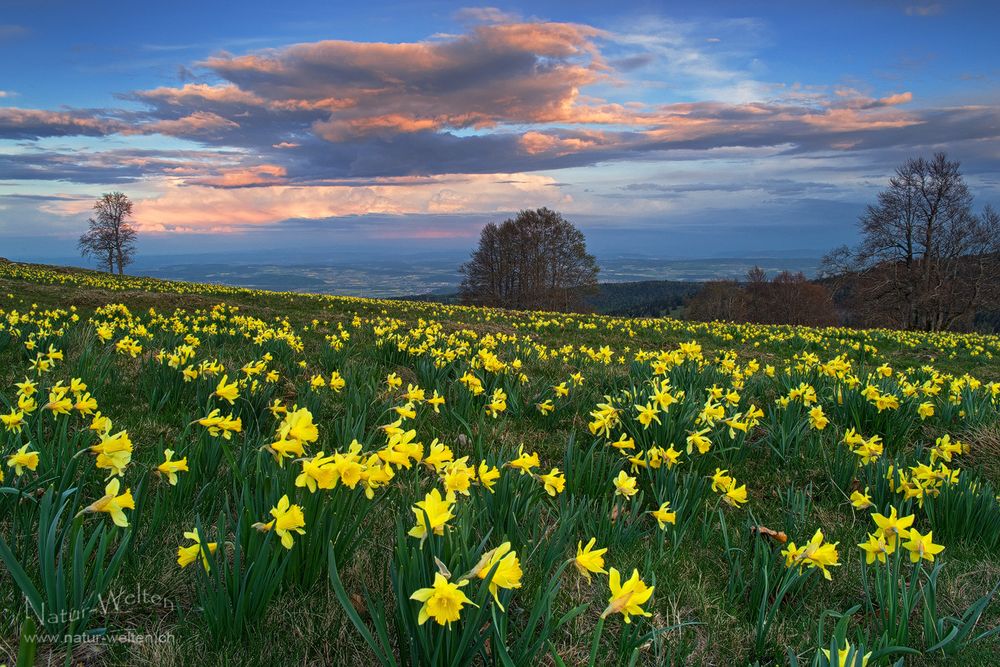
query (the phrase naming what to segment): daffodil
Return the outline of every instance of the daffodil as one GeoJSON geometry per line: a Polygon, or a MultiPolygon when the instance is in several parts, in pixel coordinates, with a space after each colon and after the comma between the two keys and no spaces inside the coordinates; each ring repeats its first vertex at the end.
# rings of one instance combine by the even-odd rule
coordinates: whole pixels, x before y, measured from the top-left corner
{"type": "Polygon", "coordinates": [[[651,423],[655,421],[659,425],[661,422],[658,415],[659,409],[658,405],[647,403],[644,405],[635,405],[634,407],[637,412],[637,420],[642,424],[644,429],[648,429],[651,423]]]}
{"type": "Polygon", "coordinates": [[[885,564],[887,555],[891,555],[895,550],[888,544],[884,535],[880,534],[869,534],[869,538],[867,542],[857,544],[866,553],[866,563],[871,565],[876,559],[885,564]]]}
{"type": "Polygon", "coordinates": [[[850,497],[851,504],[855,509],[862,510],[868,509],[874,506],[874,503],[868,494],[868,489],[867,486],[863,493],[857,490],[853,491],[850,497]]]}
{"type": "Polygon", "coordinates": [[[330,489],[334,488],[339,478],[335,455],[324,456],[324,452],[320,451],[313,458],[301,460],[302,471],[297,477],[294,484],[298,487],[307,487],[311,493],[315,493],[317,489],[330,489]]]}
{"type": "Polygon", "coordinates": [[[15,474],[21,476],[25,468],[32,471],[36,471],[39,461],[39,456],[38,452],[28,452],[27,450],[29,445],[25,444],[7,459],[7,463],[8,467],[14,468],[15,474]]]}
{"type": "Polygon", "coordinates": [[[540,475],[539,479],[543,482],[546,493],[551,496],[555,496],[563,491],[566,483],[565,476],[560,472],[558,468],[553,468],[548,474],[540,475]]]}
{"type": "Polygon", "coordinates": [[[829,580],[833,578],[827,568],[840,565],[836,543],[825,543],[823,534],[821,530],[817,530],[809,542],[801,547],[796,547],[795,543],[791,542],[782,553],[786,558],[786,567],[798,566],[800,570],[804,567],[818,568],[822,571],[825,578],[829,580]]]}
{"type": "Polygon", "coordinates": [[[455,492],[449,492],[443,497],[439,489],[436,488],[427,493],[423,501],[418,501],[412,509],[416,519],[416,525],[407,532],[411,536],[423,540],[430,530],[438,535],[442,535],[446,524],[454,516],[452,509],[455,502],[455,492]]]}
{"type": "Polygon", "coordinates": [[[670,502],[668,501],[661,504],[657,510],[650,511],[650,514],[657,520],[659,528],[662,530],[666,529],[667,524],[676,524],[676,513],[671,511],[670,510],[670,502]]]}
{"type": "Polygon", "coordinates": [[[932,531],[928,531],[926,535],[921,535],[917,530],[911,528],[909,531],[910,540],[901,544],[909,553],[911,562],[916,563],[922,559],[930,562],[934,562],[935,556],[945,549],[944,545],[935,544],[932,539],[932,531]]]}
{"type": "Polygon", "coordinates": [[[596,538],[591,538],[584,548],[582,541],[578,543],[577,554],[574,560],[574,564],[579,573],[590,583],[591,579],[590,573],[608,573],[604,568],[604,555],[607,551],[607,548],[594,549],[596,542],[596,538]]]}
{"type": "Polygon", "coordinates": [[[217,550],[218,544],[214,542],[202,544],[197,528],[190,531],[185,532],[183,537],[194,542],[188,546],[179,546],[177,550],[177,562],[179,566],[183,568],[195,561],[200,553],[202,558],[203,566],[207,572],[210,568],[206,550],[210,553],[214,554],[217,550]]]}
{"type": "Polygon", "coordinates": [[[628,475],[623,469],[614,480],[615,491],[615,495],[624,497],[625,499],[629,499],[635,495],[638,491],[637,484],[637,479],[628,475]]]}
{"type": "Polygon", "coordinates": [[[825,415],[821,406],[817,405],[811,409],[809,413],[810,427],[816,430],[823,430],[828,425],[829,420],[825,415]]]}
{"type": "Polygon", "coordinates": [[[737,507],[748,502],[748,493],[745,484],[741,486],[737,486],[737,480],[731,479],[721,499],[732,506],[737,507]]]}
{"type": "Polygon", "coordinates": [[[462,608],[467,604],[476,605],[459,589],[468,584],[468,580],[462,580],[457,583],[451,583],[440,573],[435,573],[434,581],[431,587],[417,590],[412,594],[410,599],[424,603],[418,614],[418,624],[423,625],[429,618],[433,618],[438,624],[443,626],[459,620],[462,608]]]}
{"type": "Polygon", "coordinates": [[[518,454],[517,458],[507,464],[511,467],[517,469],[521,474],[530,473],[532,468],[540,466],[540,460],[537,453],[526,454],[522,444],[518,450],[518,454]]]}
{"type": "Polygon", "coordinates": [[[228,383],[228,375],[223,375],[219,382],[213,395],[223,400],[227,401],[231,406],[235,401],[239,396],[239,389],[237,383],[228,383]]]}
{"type": "Polygon", "coordinates": [[[704,428],[704,429],[690,433],[686,440],[687,448],[687,452],[690,456],[694,448],[697,448],[700,454],[706,454],[710,449],[712,445],[712,441],[707,436],[711,428],[704,428]]]}
{"type": "Polygon", "coordinates": [[[12,408],[9,414],[4,415],[0,413],[0,421],[8,432],[20,433],[25,422],[25,415],[23,411],[12,408]]]}
{"type": "Polygon", "coordinates": [[[876,513],[872,514],[872,518],[879,528],[879,533],[885,537],[891,549],[895,549],[898,538],[905,538],[909,536],[909,530],[913,523],[915,518],[912,514],[904,517],[898,517],[896,508],[892,506],[889,517],[876,513]]]}
{"type": "Polygon", "coordinates": [[[610,596],[608,606],[601,615],[602,619],[613,613],[622,613],[626,624],[631,623],[631,616],[651,616],[650,612],[644,610],[641,605],[645,604],[651,597],[656,587],[649,587],[640,579],[638,571],[634,569],[631,577],[623,583],[619,572],[616,568],[609,568],[609,580],[610,596]]]}
{"type": "Polygon", "coordinates": [[[512,550],[510,542],[505,542],[498,547],[484,554],[470,575],[485,579],[490,576],[489,589],[498,607],[504,612],[504,608],[500,601],[498,595],[499,589],[513,589],[521,587],[522,569],[516,552],[512,550]]]}
{"type": "Polygon", "coordinates": [[[295,504],[291,504],[288,496],[284,494],[277,505],[269,511],[273,519],[267,523],[258,523],[253,526],[264,532],[272,530],[280,537],[281,543],[286,549],[291,549],[294,544],[294,537],[293,533],[304,534],[305,518],[301,507],[295,504]]]}
{"type": "Polygon", "coordinates": [[[123,510],[128,509],[135,509],[135,503],[129,488],[119,496],[120,482],[119,478],[113,478],[106,484],[104,496],[86,507],[83,512],[93,513],[100,512],[107,513],[118,527],[128,527],[128,521],[123,510]]]}
{"type": "Polygon", "coordinates": [[[498,468],[489,466],[486,462],[481,462],[478,467],[477,472],[477,479],[479,483],[491,493],[493,493],[495,484],[501,474],[498,468]]]}
{"type": "Polygon", "coordinates": [[[711,478],[712,482],[711,487],[713,492],[723,493],[728,488],[733,479],[732,477],[727,474],[728,470],[717,468],[711,478]]]}
{"type": "Polygon", "coordinates": [[[165,460],[157,467],[157,471],[161,474],[167,476],[168,480],[171,485],[176,485],[178,480],[177,472],[188,471],[187,457],[177,460],[172,459],[174,451],[170,449],[165,449],[164,454],[165,460]]]}
{"type": "Polygon", "coordinates": [[[131,460],[133,445],[126,431],[122,430],[113,435],[101,434],[99,444],[90,447],[91,451],[97,454],[95,464],[96,468],[109,470],[109,476],[123,476],[124,470],[131,460]]]}
{"type": "MultiPolygon", "coordinates": [[[[838,648],[836,658],[832,657],[829,649],[821,649],[826,658],[828,664],[838,667],[858,667],[857,659],[858,655],[853,649],[850,643],[845,639],[843,646],[838,648]],[[850,664],[847,662],[850,657],[851,661],[850,664]]],[[[860,667],[867,667],[871,655],[871,651],[861,656],[861,663],[860,667]]]]}

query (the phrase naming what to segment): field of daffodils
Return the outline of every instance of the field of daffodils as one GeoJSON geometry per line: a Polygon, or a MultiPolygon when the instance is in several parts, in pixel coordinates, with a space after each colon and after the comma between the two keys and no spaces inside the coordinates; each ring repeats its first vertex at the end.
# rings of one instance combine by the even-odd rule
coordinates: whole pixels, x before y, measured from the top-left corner
{"type": "Polygon", "coordinates": [[[731,665],[735,664],[864,665],[996,664],[1000,615],[1000,339],[996,336],[805,328],[519,312],[238,289],[0,263],[0,663],[70,665],[731,665]]]}

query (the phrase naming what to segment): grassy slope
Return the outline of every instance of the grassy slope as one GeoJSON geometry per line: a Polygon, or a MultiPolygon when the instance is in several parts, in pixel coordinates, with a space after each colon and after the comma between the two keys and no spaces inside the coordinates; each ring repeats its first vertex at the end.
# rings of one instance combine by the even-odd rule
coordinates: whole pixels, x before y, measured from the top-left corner
{"type": "MultiPolygon", "coordinates": [[[[367,652],[330,592],[323,585],[305,595],[294,591],[279,595],[259,631],[240,644],[213,646],[200,627],[197,615],[146,609],[112,621],[126,626],[167,628],[177,640],[163,645],[119,647],[81,652],[81,658],[109,664],[364,664],[367,652]]],[[[45,285],[0,276],[0,307],[4,310],[76,306],[84,321],[95,307],[114,302],[126,303],[132,311],[208,308],[222,300],[262,319],[286,318],[299,329],[317,319],[331,324],[386,313],[413,322],[432,313],[433,306],[252,293],[210,294],[196,287],[191,295],[138,289],[121,291],[74,285],[45,285]]],[[[678,652],[693,664],[729,664],[744,652],[749,633],[742,611],[724,598],[726,567],[718,537],[709,535],[704,543],[691,538],[674,557],[669,552],[654,565],[658,589],[653,606],[659,624],[695,619],[702,624],[686,631],[678,641],[678,652]]],[[[792,645],[804,651],[813,644],[817,619],[824,608],[845,609],[860,601],[858,550],[852,546],[862,540],[867,518],[845,510],[843,497],[816,492],[806,525],[823,527],[830,541],[840,541],[842,565],[822,595],[814,595],[785,617],[778,630],[778,646],[792,645]]],[[[586,368],[587,384],[574,396],[575,414],[568,412],[550,423],[534,418],[487,421],[475,436],[497,448],[524,443],[540,453],[543,464],[560,464],[569,434],[585,437],[588,410],[625,378],[621,369],[586,368]]],[[[779,366],[807,344],[799,342],[753,344],[722,340],[706,331],[643,332],[632,338],[617,328],[589,330],[558,328],[531,334],[551,347],[562,345],[608,345],[618,353],[639,349],[669,349],[684,340],[700,339],[708,353],[733,348],[779,366]]],[[[117,428],[127,428],[136,446],[135,464],[152,464],[160,459],[153,442],[168,441],[180,431],[175,415],[150,413],[136,391],[137,367],[124,362],[113,383],[92,389],[105,413],[114,417],[117,428]]],[[[180,532],[191,526],[194,510],[177,517],[143,559],[143,567],[125,568],[119,587],[128,590],[140,584],[166,593],[184,609],[192,605],[189,577],[172,563],[180,532]]],[[[781,526],[783,509],[777,492],[793,484],[801,488],[815,471],[778,466],[764,450],[732,472],[751,489],[751,508],[762,523],[781,526]]],[[[982,594],[985,583],[1000,580],[1000,558],[972,544],[950,544],[942,588],[946,606],[957,610],[982,594]]],[[[912,348],[886,344],[881,351],[888,361],[899,368],[933,362],[941,370],[957,374],[971,372],[984,381],[1000,379],[1000,360],[959,354],[950,359],[929,345],[912,348]]],[[[373,516],[349,576],[376,586],[383,576],[394,512],[407,510],[385,506],[373,516]]],[[[376,350],[371,333],[354,337],[340,369],[354,378],[361,374],[380,378],[393,371],[412,382],[414,370],[391,363],[376,350]]],[[[526,319],[516,314],[487,319],[479,312],[454,309],[441,316],[448,329],[470,327],[482,332],[517,331],[526,319]]],[[[994,484],[1000,481],[1000,440],[995,429],[962,434],[972,445],[974,460],[994,484]]],[[[23,351],[13,346],[0,351],[0,392],[8,392],[25,368],[23,351]]],[[[555,642],[568,662],[585,652],[593,615],[555,642]]],[[[576,369],[548,362],[527,371],[542,384],[558,383],[576,369]]],[[[238,366],[254,355],[233,346],[215,350],[227,367],[238,366]]],[[[991,664],[998,645],[984,645],[963,657],[964,664],[991,664]]],[[[428,427],[433,434],[454,438],[462,426],[446,415],[428,427]]],[[[643,564],[643,552],[615,554],[615,566],[624,571],[643,564]]],[[[321,353],[322,335],[308,334],[304,359],[321,353]]],[[[605,584],[595,584],[592,591],[583,586],[582,596],[600,603],[607,596],[605,584]]],[[[321,428],[341,415],[334,400],[317,420],[321,428]]],[[[933,659],[920,658],[912,664],[936,664],[933,659]]],[[[68,369],[77,350],[67,350],[68,369]]],[[[995,624],[998,612],[992,609],[988,621],[995,624]]]]}

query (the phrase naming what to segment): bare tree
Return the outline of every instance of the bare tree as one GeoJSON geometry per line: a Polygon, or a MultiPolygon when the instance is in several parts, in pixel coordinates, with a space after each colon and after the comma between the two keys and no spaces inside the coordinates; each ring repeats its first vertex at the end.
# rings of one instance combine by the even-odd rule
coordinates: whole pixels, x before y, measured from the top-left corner
{"type": "Polygon", "coordinates": [[[746,294],[740,284],[734,280],[707,281],[698,292],[693,295],[688,301],[685,308],[685,315],[688,319],[700,321],[745,321],[747,306],[746,294]]]}
{"type": "Polygon", "coordinates": [[[897,169],[886,190],[879,193],[877,204],[869,205],[859,221],[862,239],[858,248],[839,248],[824,259],[825,273],[840,273],[858,281],[853,290],[867,322],[932,331],[969,327],[977,311],[993,300],[1000,240],[1000,216],[989,206],[978,216],[972,210],[973,198],[962,175],[958,161],[950,161],[944,153],[938,153],[931,160],[911,159],[897,169]]]}
{"type": "Polygon", "coordinates": [[[733,281],[719,281],[709,282],[688,301],[686,314],[689,319],[708,321],[717,320],[760,323],[765,324],[790,324],[816,326],[824,326],[836,323],[836,316],[830,291],[823,285],[809,281],[803,273],[781,272],[769,280],[765,271],[755,265],[747,274],[743,284],[733,281]]]}
{"type": "Polygon", "coordinates": [[[119,275],[123,275],[125,267],[133,262],[137,232],[132,222],[133,205],[128,196],[120,192],[104,193],[95,203],[93,207],[95,217],[88,219],[89,230],[81,236],[78,242],[78,246],[83,256],[93,256],[105,264],[109,272],[113,273],[116,267],[119,275]]]}
{"type": "Polygon", "coordinates": [[[557,212],[542,208],[522,211],[515,217],[500,224],[490,223],[482,230],[479,245],[468,262],[459,267],[463,277],[460,291],[462,300],[467,303],[522,309],[569,310],[580,307],[583,295],[595,288],[599,269],[593,256],[587,253],[584,235],[557,212]]]}
{"type": "Polygon", "coordinates": [[[81,235],[77,245],[83,257],[91,256],[98,260],[109,273],[113,273],[115,265],[115,253],[113,239],[108,229],[94,218],[89,218],[88,223],[88,231],[81,235]]]}

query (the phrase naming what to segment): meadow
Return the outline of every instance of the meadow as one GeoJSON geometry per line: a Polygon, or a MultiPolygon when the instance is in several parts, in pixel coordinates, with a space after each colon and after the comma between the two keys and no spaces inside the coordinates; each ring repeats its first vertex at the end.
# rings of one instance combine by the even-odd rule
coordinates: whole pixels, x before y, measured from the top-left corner
{"type": "Polygon", "coordinates": [[[449,305],[268,292],[0,262],[0,664],[257,665],[465,665],[996,664],[1000,582],[1000,337],[987,335],[767,326],[480,309],[449,305]]]}

